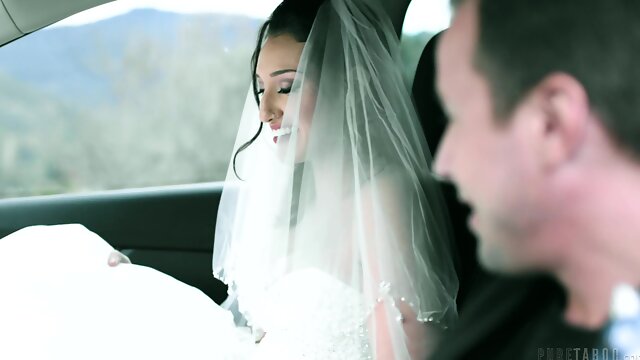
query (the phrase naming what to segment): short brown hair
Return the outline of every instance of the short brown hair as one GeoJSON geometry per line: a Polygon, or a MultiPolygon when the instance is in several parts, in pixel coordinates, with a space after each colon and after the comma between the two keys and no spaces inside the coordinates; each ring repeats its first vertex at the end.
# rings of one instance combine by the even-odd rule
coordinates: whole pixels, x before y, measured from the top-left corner
{"type": "MultiPolygon", "coordinates": [[[[534,86],[551,73],[558,72],[569,74],[582,84],[588,94],[592,110],[596,112],[611,136],[624,148],[640,159],[640,33],[640,1],[636,0],[479,0],[479,38],[475,56],[475,65],[488,79],[494,99],[497,115],[505,119],[534,86]]],[[[452,6],[458,6],[465,0],[452,0],[452,6]]]]}

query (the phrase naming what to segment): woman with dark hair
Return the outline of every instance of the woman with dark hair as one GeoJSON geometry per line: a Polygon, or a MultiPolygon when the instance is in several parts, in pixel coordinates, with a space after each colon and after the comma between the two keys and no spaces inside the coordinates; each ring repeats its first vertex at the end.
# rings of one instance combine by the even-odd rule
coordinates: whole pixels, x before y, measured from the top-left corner
{"type": "Polygon", "coordinates": [[[110,247],[80,227],[29,228],[1,241],[0,270],[26,241],[59,254],[60,248],[81,249],[83,256],[67,268],[47,259],[38,259],[39,266],[51,262],[48,274],[27,273],[25,284],[41,283],[43,276],[56,286],[56,294],[72,291],[76,295],[57,298],[46,287],[26,288],[17,283],[3,288],[13,292],[5,309],[13,309],[9,323],[25,325],[25,318],[38,319],[58,308],[66,326],[43,331],[29,332],[29,342],[41,335],[48,339],[47,358],[97,358],[105,340],[123,349],[116,358],[315,359],[424,359],[441,331],[456,318],[457,279],[453,268],[447,212],[438,187],[429,170],[430,156],[398,64],[398,23],[394,24],[381,4],[364,0],[284,0],[260,29],[256,49],[251,60],[252,84],[245,106],[218,213],[213,259],[213,275],[229,285],[229,297],[221,308],[180,283],[150,269],[126,264],[105,270],[94,261],[110,247]],[[48,298],[48,303],[31,302],[26,316],[18,305],[24,299],[48,298]]]}
{"type": "Polygon", "coordinates": [[[446,209],[438,188],[429,170],[430,155],[398,66],[398,36],[382,4],[365,0],[284,1],[278,6],[260,30],[251,64],[252,86],[245,107],[218,214],[213,263],[214,275],[229,285],[230,296],[224,306],[230,308],[261,337],[258,353],[266,357],[286,353],[282,358],[353,359],[424,359],[438,332],[456,317],[455,298],[458,286],[450,251],[450,232],[446,209]]]}

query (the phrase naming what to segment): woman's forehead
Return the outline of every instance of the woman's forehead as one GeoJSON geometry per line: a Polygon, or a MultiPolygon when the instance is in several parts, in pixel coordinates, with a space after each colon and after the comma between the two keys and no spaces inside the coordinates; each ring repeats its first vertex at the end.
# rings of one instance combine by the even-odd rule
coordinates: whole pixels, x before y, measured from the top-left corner
{"type": "Polygon", "coordinates": [[[297,69],[305,43],[296,41],[291,35],[284,34],[273,37],[269,37],[261,49],[257,64],[257,75],[263,78],[270,75],[274,71],[285,69],[297,69]]]}

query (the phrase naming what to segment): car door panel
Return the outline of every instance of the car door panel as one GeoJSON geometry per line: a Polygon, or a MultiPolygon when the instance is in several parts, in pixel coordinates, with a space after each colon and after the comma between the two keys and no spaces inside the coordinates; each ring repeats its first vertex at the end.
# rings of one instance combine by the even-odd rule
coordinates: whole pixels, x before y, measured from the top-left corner
{"type": "Polygon", "coordinates": [[[27,226],[79,223],[96,233],[131,259],[135,264],[153,267],[201,290],[219,304],[226,296],[226,286],[212,276],[211,265],[217,209],[222,190],[222,183],[162,187],[134,190],[112,191],[75,195],[61,195],[0,200],[0,238],[27,226]]]}

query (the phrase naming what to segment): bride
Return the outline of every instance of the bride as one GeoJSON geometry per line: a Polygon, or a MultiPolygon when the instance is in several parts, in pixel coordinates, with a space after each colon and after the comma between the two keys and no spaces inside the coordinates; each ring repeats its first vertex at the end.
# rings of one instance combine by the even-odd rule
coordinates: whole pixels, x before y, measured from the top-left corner
{"type": "MultiPolygon", "coordinates": [[[[51,263],[48,275],[28,273],[20,282],[0,278],[0,286],[12,295],[0,300],[0,316],[10,320],[0,325],[0,338],[12,339],[16,350],[23,339],[34,340],[28,323],[36,327],[45,358],[113,358],[312,359],[425,359],[439,332],[456,319],[457,281],[453,267],[446,208],[428,167],[430,156],[398,66],[398,40],[388,16],[374,2],[362,0],[284,0],[261,29],[252,62],[252,87],[247,98],[218,213],[213,260],[213,275],[229,285],[229,297],[221,307],[203,299],[204,295],[156,271],[127,263],[111,268],[98,261],[109,246],[87,230],[74,226],[28,228],[0,240],[0,275],[12,270],[6,264],[26,253],[25,246],[49,247],[52,252],[80,244],[86,249],[83,260],[65,267],[51,263]],[[50,319],[48,330],[42,330],[42,318],[50,319]],[[105,343],[115,347],[117,355],[105,350],[105,343]],[[135,304],[121,305],[123,296],[135,304]],[[149,323],[156,313],[158,321],[149,323]]],[[[33,264],[43,266],[44,256],[33,264]]]]}

